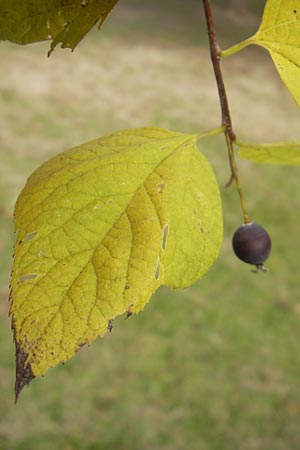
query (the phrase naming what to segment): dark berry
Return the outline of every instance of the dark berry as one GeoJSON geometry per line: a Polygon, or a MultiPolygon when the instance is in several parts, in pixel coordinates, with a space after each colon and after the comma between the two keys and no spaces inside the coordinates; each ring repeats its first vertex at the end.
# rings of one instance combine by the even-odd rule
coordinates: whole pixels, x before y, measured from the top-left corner
{"type": "Polygon", "coordinates": [[[235,232],[232,241],[234,251],[237,257],[246,263],[254,265],[259,269],[265,271],[264,264],[271,251],[271,240],[266,230],[261,226],[254,222],[241,225],[235,232]]]}

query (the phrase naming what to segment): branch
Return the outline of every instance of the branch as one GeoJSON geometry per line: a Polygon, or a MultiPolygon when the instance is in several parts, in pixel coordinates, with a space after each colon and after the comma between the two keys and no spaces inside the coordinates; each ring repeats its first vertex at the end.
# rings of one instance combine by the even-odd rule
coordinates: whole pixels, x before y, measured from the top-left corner
{"type": "Polygon", "coordinates": [[[224,132],[228,150],[229,162],[231,170],[231,176],[229,181],[226,186],[229,186],[233,180],[235,181],[240,200],[242,210],[245,224],[250,222],[243,197],[239,180],[237,168],[234,155],[233,142],[235,141],[236,137],[232,127],[232,123],[229,106],[226,90],[220,63],[221,55],[221,51],[217,41],[212,11],[210,3],[210,0],[202,0],[205,14],[209,40],[210,53],[218,90],[222,116],[222,124],[225,128],[224,132]]]}
{"type": "MultiPolygon", "coordinates": [[[[220,57],[221,51],[218,43],[216,37],[214,22],[211,8],[209,0],[203,0],[203,2],[206,20],[210,47],[210,53],[214,71],[219,95],[220,103],[222,114],[222,125],[224,125],[229,133],[232,133],[232,124],[226,90],[221,68],[220,61],[220,57]]],[[[232,136],[232,140],[234,140],[235,136],[232,136]]]]}

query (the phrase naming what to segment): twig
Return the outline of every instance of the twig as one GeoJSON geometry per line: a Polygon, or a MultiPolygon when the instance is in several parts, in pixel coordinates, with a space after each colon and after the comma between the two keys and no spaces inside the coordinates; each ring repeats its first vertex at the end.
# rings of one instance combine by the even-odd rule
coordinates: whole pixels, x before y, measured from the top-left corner
{"type": "Polygon", "coordinates": [[[215,29],[212,11],[210,3],[210,0],[202,0],[206,19],[209,41],[211,58],[216,80],[219,95],[222,117],[222,124],[225,128],[224,133],[226,141],[231,171],[231,176],[229,181],[226,186],[228,187],[234,179],[239,196],[244,219],[245,224],[250,222],[242,192],[238,176],[238,172],[234,155],[233,143],[236,137],[233,131],[231,118],[228,100],[220,62],[221,56],[221,51],[218,43],[216,37],[215,29]]]}

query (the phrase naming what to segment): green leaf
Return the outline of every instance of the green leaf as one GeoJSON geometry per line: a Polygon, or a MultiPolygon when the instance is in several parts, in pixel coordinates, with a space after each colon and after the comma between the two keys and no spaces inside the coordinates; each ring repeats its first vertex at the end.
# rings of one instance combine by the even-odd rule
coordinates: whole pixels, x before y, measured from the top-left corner
{"type": "Polygon", "coordinates": [[[205,274],[217,257],[222,239],[222,216],[220,194],[212,168],[196,146],[197,135],[186,135],[158,128],[142,128],[122,132],[87,143],[58,155],[37,169],[29,178],[16,203],[15,221],[18,234],[12,276],[11,311],[17,351],[17,393],[36,376],[41,375],[61,361],[66,361],[84,345],[105,334],[113,318],[124,313],[132,314],[142,310],[159,286],[166,285],[175,288],[187,287],[205,274]]]}
{"type": "Polygon", "coordinates": [[[268,50],[282,80],[293,96],[298,106],[300,106],[300,5],[299,0],[267,0],[261,24],[256,34],[250,38],[226,50],[221,53],[222,57],[227,57],[241,50],[245,47],[252,44],[258,45],[268,50]]]}
{"type": "Polygon", "coordinates": [[[300,143],[295,142],[291,143],[287,142],[268,144],[253,145],[245,143],[238,141],[234,142],[239,148],[238,155],[243,158],[257,163],[279,165],[283,165],[296,166],[300,165],[300,143]]]}
{"type": "Polygon", "coordinates": [[[61,42],[63,48],[69,48],[73,50],[93,26],[99,21],[99,29],[109,13],[119,0],[24,0],[1,0],[0,5],[0,40],[7,40],[19,44],[26,44],[44,40],[52,39],[49,56],[57,44],[61,42]]]}

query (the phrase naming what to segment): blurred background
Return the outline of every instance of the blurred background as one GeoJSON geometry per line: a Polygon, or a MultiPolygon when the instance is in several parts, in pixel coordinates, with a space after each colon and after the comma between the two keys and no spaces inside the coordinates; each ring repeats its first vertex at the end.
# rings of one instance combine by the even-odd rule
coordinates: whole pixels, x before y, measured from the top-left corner
{"type": "MultiPolygon", "coordinates": [[[[0,354],[0,450],[296,450],[300,441],[300,384],[299,205],[299,168],[259,166],[238,159],[241,180],[251,218],[267,228],[274,242],[267,274],[253,275],[250,267],[238,261],[231,250],[231,236],[243,220],[235,188],[223,189],[230,176],[225,145],[222,136],[200,142],[201,149],[215,169],[223,197],[225,236],[219,260],[205,278],[189,289],[174,291],[162,287],[142,313],[126,321],[122,318],[116,320],[112,334],[82,350],[69,362],[49,371],[45,378],[34,380],[29,388],[23,390],[18,405],[14,406],[14,349],[8,314],[8,290],[13,241],[12,213],[15,200],[30,173],[40,164],[60,151],[105,134],[132,127],[154,125],[185,132],[203,131],[219,126],[220,117],[217,93],[209,58],[201,1],[157,0],[121,0],[99,33],[95,30],[87,36],[73,53],[57,48],[49,60],[46,55],[50,43],[40,43],[24,47],[2,42],[0,46],[2,73],[0,81],[0,354]]],[[[235,129],[241,139],[254,142],[300,139],[299,122],[300,114],[290,95],[281,82],[266,51],[252,47],[224,61],[223,65],[235,129]]],[[[224,49],[256,32],[265,1],[218,0],[212,1],[220,44],[224,49]]]]}

